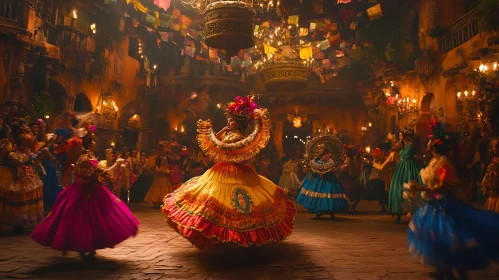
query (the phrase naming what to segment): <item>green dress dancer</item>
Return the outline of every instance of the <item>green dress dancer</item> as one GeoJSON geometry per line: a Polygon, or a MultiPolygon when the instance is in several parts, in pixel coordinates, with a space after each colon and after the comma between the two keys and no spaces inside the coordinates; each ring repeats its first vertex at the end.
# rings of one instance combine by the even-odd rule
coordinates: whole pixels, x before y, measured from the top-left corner
{"type": "Polygon", "coordinates": [[[400,222],[401,216],[403,214],[403,201],[404,203],[403,194],[403,184],[410,182],[411,180],[415,180],[418,184],[422,184],[420,173],[420,168],[415,158],[415,151],[411,143],[401,150],[399,154],[400,160],[396,167],[391,181],[389,194],[388,209],[393,215],[397,215],[396,223],[400,222]]]}

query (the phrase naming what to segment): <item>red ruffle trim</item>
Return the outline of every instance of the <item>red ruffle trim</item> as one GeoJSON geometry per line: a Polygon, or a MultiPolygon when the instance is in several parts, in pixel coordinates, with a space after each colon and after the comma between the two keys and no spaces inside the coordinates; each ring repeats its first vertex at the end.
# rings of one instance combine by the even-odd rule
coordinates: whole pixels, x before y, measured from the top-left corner
{"type": "Polygon", "coordinates": [[[263,227],[248,231],[239,231],[219,225],[213,223],[209,220],[201,216],[191,214],[178,207],[172,194],[168,194],[165,198],[165,203],[162,210],[168,224],[181,235],[187,239],[194,245],[200,249],[206,248],[218,243],[232,243],[242,247],[259,246],[278,242],[283,240],[291,234],[292,232],[296,210],[295,204],[289,199],[286,200],[286,211],[284,216],[280,222],[270,227],[263,227]]]}

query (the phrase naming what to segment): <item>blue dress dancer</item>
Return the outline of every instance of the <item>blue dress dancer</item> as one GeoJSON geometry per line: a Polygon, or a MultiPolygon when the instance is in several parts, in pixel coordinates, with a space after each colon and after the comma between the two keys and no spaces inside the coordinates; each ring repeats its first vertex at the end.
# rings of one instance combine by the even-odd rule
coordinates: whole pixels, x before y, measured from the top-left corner
{"type": "Polygon", "coordinates": [[[335,218],[334,213],[343,212],[349,210],[348,198],[344,192],[341,184],[334,174],[334,169],[336,169],[335,161],[333,160],[323,144],[319,144],[317,147],[317,156],[310,161],[311,172],[306,177],[303,182],[296,200],[298,203],[308,209],[308,212],[316,215],[314,219],[319,219],[324,214],[329,214],[333,220],[335,218]]]}
{"type": "Polygon", "coordinates": [[[457,271],[461,279],[467,279],[467,270],[480,268],[488,264],[488,260],[499,258],[499,215],[491,212],[479,210],[467,204],[460,200],[461,194],[456,169],[446,155],[450,148],[449,138],[438,123],[433,122],[428,149],[435,155],[427,167],[421,170],[421,176],[424,186],[420,185],[414,181],[404,186],[406,190],[403,195],[409,199],[414,198],[419,199],[419,191],[424,200],[423,206],[419,208],[409,225],[408,238],[410,252],[424,264],[436,267],[436,279],[454,279],[453,268],[457,271]]]}

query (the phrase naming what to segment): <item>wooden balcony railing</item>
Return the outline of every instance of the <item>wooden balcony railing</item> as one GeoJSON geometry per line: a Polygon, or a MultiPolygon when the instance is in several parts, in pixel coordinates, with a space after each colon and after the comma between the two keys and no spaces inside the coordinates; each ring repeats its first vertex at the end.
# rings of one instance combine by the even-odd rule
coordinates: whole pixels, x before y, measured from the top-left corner
{"type": "Polygon", "coordinates": [[[6,18],[11,20],[18,21],[21,14],[20,9],[21,0],[0,0],[0,17],[6,18]]]}
{"type": "Polygon", "coordinates": [[[45,33],[47,37],[47,43],[63,48],[62,47],[74,46],[79,50],[85,50],[87,47],[87,41],[88,35],[81,31],[72,27],[63,25],[46,25],[46,29],[45,33]]]}
{"type": "Polygon", "coordinates": [[[449,26],[444,29],[440,37],[440,50],[442,53],[446,53],[470,40],[481,32],[478,17],[475,9],[473,9],[467,13],[449,26]]]}

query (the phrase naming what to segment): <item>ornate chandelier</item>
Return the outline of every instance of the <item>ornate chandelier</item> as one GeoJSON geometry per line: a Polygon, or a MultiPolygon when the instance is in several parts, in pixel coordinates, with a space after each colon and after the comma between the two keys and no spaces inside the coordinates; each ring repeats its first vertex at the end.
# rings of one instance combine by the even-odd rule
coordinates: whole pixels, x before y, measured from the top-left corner
{"type": "Polygon", "coordinates": [[[303,126],[301,125],[308,123],[308,116],[305,114],[300,113],[296,114],[288,114],[287,116],[287,120],[294,126],[292,127],[299,128],[303,126]]]}
{"type": "Polygon", "coordinates": [[[111,93],[105,93],[100,96],[100,97],[98,101],[98,104],[96,108],[96,112],[94,112],[98,115],[101,115],[108,120],[114,121],[117,117],[118,112],[118,108],[115,102],[111,93]]]}
{"type": "Polygon", "coordinates": [[[294,92],[307,88],[309,71],[308,68],[314,61],[311,53],[303,52],[303,49],[311,48],[311,43],[303,40],[298,36],[299,32],[299,25],[285,24],[284,22],[276,26],[271,26],[263,28],[255,33],[258,43],[256,49],[261,48],[264,54],[263,59],[256,63],[256,67],[264,76],[265,80],[264,84],[268,91],[277,93],[294,92]]]}

